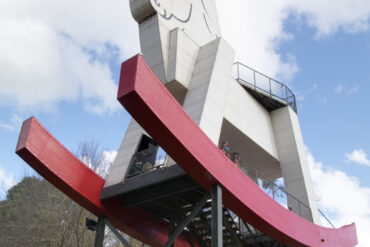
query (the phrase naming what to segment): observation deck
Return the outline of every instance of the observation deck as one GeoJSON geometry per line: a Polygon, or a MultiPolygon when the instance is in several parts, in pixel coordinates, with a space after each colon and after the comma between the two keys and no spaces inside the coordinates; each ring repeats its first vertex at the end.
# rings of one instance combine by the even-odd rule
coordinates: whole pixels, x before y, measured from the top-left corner
{"type": "MultiPolygon", "coordinates": [[[[152,146],[134,154],[131,159],[128,172],[126,175],[125,182],[109,187],[103,189],[101,193],[101,198],[103,201],[112,198],[119,198],[122,208],[135,207],[145,211],[152,215],[154,220],[164,220],[178,226],[195,209],[198,204],[207,194],[205,190],[195,181],[179,166],[170,161],[173,160],[167,155],[163,149],[158,146],[152,146]]],[[[226,207],[222,205],[223,231],[223,247],[246,246],[256,247],[261,246],[271,246],[282,247],[286,246],[263,233],[255,228],[247,222],[238,217],[230,210],[226,207]]],[[[240,169],[263,191],[283,207],[289,209],[287,202],[289,197],[292,204],[298,204],[298,212],[293,212],[302,217],[310,211],[309,206],[302,202],[285,190],[284,185],[279,182],[275,182],[270,180],[260,172],[247,164],[241,160],[239,160],[240,169]]],[[[211,212],[212,200],[208,198],[189,222],[184,235],[190,238],[194,238],[199,246],[211,246],[211,212]]],[[[327,220],[326,225],[330,225],[334,228],[332,224],[320,210],[321,218],[327,220]]]]}
{"type": "Polygon", "coordinates": [[[297,108],[295,95],[293,93],[286,85],[247,66],[239,62],[235,62],[233,70],[233,76],[239,83],[246,90],[265,107],[268,111],[272,111],[277,109],[289,105],[297,114],[297,108]]]}
{"type": "MultiPolygon", "coordinates": [[[[102,189],[101,196],[102,201],[114,198],[119,198],[120,204],[122,209],[133,207],[138,208],[150,214],[154,220],[164,220],[170,223],[170,228],[177,228],[191,213],[196,212],[189,221],[184,232],[184,236],[188,239],[195,239],[196,243],[201,247],[211,246],[212,224],[212,199],[207,196],[207,192],[180,167],[176,164],[168,165],[170,158],[160,149],[157,154],[155,160],[151,157],[152,150],[144,150],[132,156],[130,164],[130,170],[127,175],[124,183],[102,189]],[[199,205],[203,199],[202,206],[199,205]]],[[[241,247],[248,246],[252,247],[267,246],[285,247],[285,245],[269,237],[238,217],[226,207],[222,205],[222,229],[223,241],[222,246],[229,247],[241,247]]],[[[262,184],[262,177],[260,176],[256,179],[262,184]]],[[[244,169],[244,172],[248,173],[248,171],[244,169]]],[[[279,186],[275,184],[272,186],[279,186]]]]}

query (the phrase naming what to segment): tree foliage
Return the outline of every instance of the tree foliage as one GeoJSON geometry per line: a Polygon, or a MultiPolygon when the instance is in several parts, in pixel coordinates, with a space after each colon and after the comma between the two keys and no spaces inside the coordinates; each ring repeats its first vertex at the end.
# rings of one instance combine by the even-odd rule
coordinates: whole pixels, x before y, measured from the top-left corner
{"type": "MultiPolygon", "coordinates": [[[[29,176],[23,178],[19,183],[14,186],[8,191],[6,199],[0,202],[0,246],[15,247],[21,246],[40,247],[67,247],[72,246],[81,247],[94,246],[95,232],[89,231],[84,224],[87,217],[97,220],[97,218],[68,197],[47,181],[39,177],[33,176],[29,176]]],[[[84,163],[104,178],[109,165],[104,158],[104,152],[100,151],[96,142],[91,141],[79,144],[76,154],[84,163]]],[[[121,244],[107,228],[106,228],[104,246],[115,247],[122,246],[121,244]]],[[[140,242],[124,235],[132,246],[143,246],[140,242]]]]}
{"type": "Polygon", "coordinates": [[[261,184],[266,193],[271,194],[271,196],[274,198],[272,199],[282,198],[285,196],[284,187],[284,185],[278,185],[279,181],[279,179],[275,179],[274,181],[266,180],[262,180],[261,184]]]}
{"type": "Polygon", "coordinates": [[[51,184],[44,180],[36,177],[24,177],[22,181],[13,187],[8,192],[7,199],[0,204],[0,227],[0,246],[93,246],[94,240],[94,233],[88,231],[85,227],[85,216],[95,217],[85,210],[61,192],[54,188],[51,184]]]}

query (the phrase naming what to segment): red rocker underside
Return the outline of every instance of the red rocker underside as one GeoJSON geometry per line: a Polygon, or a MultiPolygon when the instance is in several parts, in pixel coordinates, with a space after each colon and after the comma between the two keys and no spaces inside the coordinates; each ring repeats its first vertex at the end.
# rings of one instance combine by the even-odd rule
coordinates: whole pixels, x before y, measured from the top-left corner
{"type": "MultiPolygon", "coordinates": [[[[122,209],[120,201],[116,199],[107,200],[103,203],[100,199],[100,193],[106,181],[85,165],[52,136],[36,119],[32,117],[23,123],[16,150],[17,154],[47,180],[72,199],[97,216],[105,216],[116,228],[145,243],[151,246],[159,247],[164,245],[168,239],[168,223],[162,220],[153,221],[152,216],[142,210],[135,208],[128,208],[122,209]]],[[[182,235],[175,242],[175,247],[187,247],[190,245],[182,235]]]]}

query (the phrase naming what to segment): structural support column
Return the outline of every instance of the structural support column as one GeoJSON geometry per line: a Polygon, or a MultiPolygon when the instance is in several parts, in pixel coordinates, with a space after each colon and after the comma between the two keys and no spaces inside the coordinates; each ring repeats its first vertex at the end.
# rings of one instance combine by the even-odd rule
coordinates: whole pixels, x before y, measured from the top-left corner
{"type": "Polygon", "coordinates": [[[223,226],[222,221],[222,191],[220,186],[219,185],[215,185],[212,189],[211,193],[212,205],[212,222],[211,220],[212,225],[211,230],[212,228],[212,242],[211,246],[214,247],[222,247],[223,243],[223,234],[222,230],[223,226]]]}
{"type": "Polygon", "coordinates": [[[99,216],[98,219],[97,226],[96,230],[95,239],[94,247],[103,247],[104,238],[105,230],[105,218],[101,216],[99,216]]]}
{"type": "MultiPolygon", "coordinates": [[[[175,223],[174,221],[170,221],[169,224],[169,237],[170,239],[176,229],[175,228],[175,223]]],[[[170,247],[174,247],[174,243],[173,242],[170,246],[170,247]]]]}
{"type": "Polygon", "coordinates": [[[271,112],[271,116],[277,149],[279,156],[282,173],[284,179],[285,189],[294,197],[287,195],[288,203],[291,207],[293,212],[309,221],[320,224],[320,218],[317,206],[316,197],[314,192],[304,144],[297,115],[288,105],[286,107],[275,110],[271,112]],[[304,204],[300,203],[301,200],[304,204]]]}

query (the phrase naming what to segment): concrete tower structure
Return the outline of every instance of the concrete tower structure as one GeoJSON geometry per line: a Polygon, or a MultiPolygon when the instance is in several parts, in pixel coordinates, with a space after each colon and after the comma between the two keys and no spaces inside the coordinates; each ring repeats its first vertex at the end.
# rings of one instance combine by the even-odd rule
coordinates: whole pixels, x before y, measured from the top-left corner
{"type": "MultiPolygon", "coordinates": [[[[244,164],[251,166],[272,180],[283,177],[286,190],[295,197],[309,206],[309,208],[303,207],[293,198],[287,198],[292,210],[306,219],[315,223],[319,223],[318,211],[306,157],[305,150],[295,106],[295,102],[288,99],[288,88],[267,77],[268,91],[256,85],[256,72],[254,72],[254,82],[248,83],[243,79],[245,67],[235,67],[234,62],[235,51],[221,36],[216,7],[214,0],[183,0],[179,1],[163,0],[130,0],[131,13],[139,25],[141,48],[145,60],[152,70],[188,114],[217,146],[224,140],[228,140],[231,149],[239,153],[244,164]],[[284,100],[275,93],[275,89],[284,90],[284,100]]],[[[127,129],[115,161],[112,166],[104,186],[105,189],[124,183],[130,168],[131,158],[138,150],[144,135],[149,136],[133,118],[127,129]]],[[[257,178],[250,174],[250,178],[257,183],[257,178]]],[[[169,165],[177,162],[169,160],[169,165]]]]}

